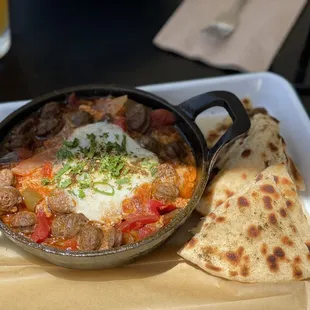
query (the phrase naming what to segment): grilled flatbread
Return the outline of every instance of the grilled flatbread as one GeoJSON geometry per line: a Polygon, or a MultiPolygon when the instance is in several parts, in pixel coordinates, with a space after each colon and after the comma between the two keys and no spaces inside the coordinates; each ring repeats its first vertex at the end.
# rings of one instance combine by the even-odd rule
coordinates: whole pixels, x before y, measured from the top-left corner
{"type": "Polygon", "coordinates": [[[284,141],[279,134],[279,122],[264,112],[264,110],[258,110],[258,113],[253,113],[251,120],[251,127],[246,137],[241,137],[221,151],[218,159],[213,170],[216,174],[211,180],[201,200],[196,209],[200,214],[206,215],[224,202],[228,198],[239,191],[246,185],[254,179],[256,175],[271,165],[282,163],[286,164],[290,174],[296,185],[299,190],[303,190],[305,187],[303,180],[298,170],[291,159],[287,156],[284,141]]]}
{"type": "Polygon", "coordinates": [[[276,282],[307,279],[310,275],[310,229],[298,198],[295,186],[284,164],[269,167],[260,174],[240,192],[234,195],[203,219],[199,227],[199,232],[180,250],[178,254],[210,273],[227,279],[245,282],[276,282]]]}

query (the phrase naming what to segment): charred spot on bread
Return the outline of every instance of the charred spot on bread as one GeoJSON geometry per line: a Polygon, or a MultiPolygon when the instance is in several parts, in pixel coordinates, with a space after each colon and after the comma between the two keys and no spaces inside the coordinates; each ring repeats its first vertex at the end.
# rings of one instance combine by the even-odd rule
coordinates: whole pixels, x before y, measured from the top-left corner
{"type": "Polygon", "coordinates": [[[251,238],[255,238],[259,237],[261,233],[261,229],[258,227],[254,225],[250,225],[247,230],[248,236],[251,238]]]}
{"type": "Polygon", "coordinates": [[[272,185],[268,184],[262,184],[260,188],[262,192],[270,194],[274,194],[276,192],[274,187],[272,185]]]}
{"type": "Polygon", "coordinates": [[[238,197],[238,203],[239,207],[249,207],[250,204],[247,198],[243,196],[239,196],[241,197],[238,197]]]}
{"type": "Polygon", "coordinates": [[[277,223],[277,218],[275,214],[274,213],[270,213],[268,216],[268,222],[273,225],[276,225],[277,223]]]}
{"type": "Polygon", "coordinates": [[[270,197],[268,196],[263,196],[263,202],[266,209],[271,210],[273,208],[272,205],[272,201],[270,197]]]}
{"type": "Polygon", "coordinates": [[[281,242],[284,244],[289,246],[293,246],[294,244],[294,243],[288,236],[284,236],[281,238],[281,242]]]}
{"type": "Polygon", "coordinates": [[[267,263],[270,271],[275,272],[279,270],[279,266],[277,262],[277,257],[274,255],[268,255],[267,259],[267,263]]]}
{"type": "Polygon", "coordinates": [[[242,157],[245,158],[250,156],[251,152],[251,150],[249,149],[245,149],[241,154],[242,157]]]}
{"type": "Polygon", "coordinates": [[[280,210],[280,214],[282,217],[286,217],[287,215],[287,214],[284,208],[281,208],[280,210]]]}

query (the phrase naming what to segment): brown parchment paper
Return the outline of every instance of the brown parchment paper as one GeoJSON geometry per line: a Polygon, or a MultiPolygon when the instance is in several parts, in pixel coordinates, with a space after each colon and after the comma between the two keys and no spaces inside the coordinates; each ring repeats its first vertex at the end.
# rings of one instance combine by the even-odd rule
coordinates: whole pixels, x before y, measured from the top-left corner
{"type": "Polygon", "coordinates": [[[115,269],[95,271],[80,271],[67,269],[55,266],[36,258],[18,248],[4,236],[0,235],[0,309],[121,309],[225,309],[254,310],[258,309],[271,310],[289,310],[310,309],[309,297],[310,289],[309,282],[305,281],[282,284],[245,284],[226,280],[212,276],[184,261],[176,252],[185,241],[191,237],[188,231],[198,222],[199,218],[198,214],[193,214],[190,220],[161,248],[130,265],[115,269]]]}

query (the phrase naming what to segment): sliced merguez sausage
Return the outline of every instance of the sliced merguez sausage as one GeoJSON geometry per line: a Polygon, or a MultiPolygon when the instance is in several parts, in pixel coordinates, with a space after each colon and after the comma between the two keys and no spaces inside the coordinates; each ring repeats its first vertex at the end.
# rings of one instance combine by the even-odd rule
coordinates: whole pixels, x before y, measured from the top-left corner
{"type": "Polygon", "coordinates": [[[35,127],[35,120],[31,118],[29,118],[14,128],[8,139],[7,148],[10,150],[14,150],[20,148],[26,148],[30,146],[33,142],[34,133],[35,127]]]}
{"type": "Polygon", "coordinates": [[[3,214],[10,213],[14,213],[18,211],[18,207],[19,205],[22,201],[22,197],[18,190],[16,188],[12,187],[1,187],[0,190],[0,213],[5,213],[3,214]]]}
{"type": "Polygon", "coordinates": [[[48,137],[52,136],[56,134],[60,131],[64,124],[64,122],[62,118],[50,118],[48,119],[40,119],[40,121],[36,128],[36,135],[39,137],[48,137]]]}
{"type": "Polygon", "coordinates": [[[41,110],[40,117],[40,118],[44,119],[48,119],[53,118],[60,116],[61,112],[61,104],[57,102],[52,102],[45,104],[41,110]]]}
{"type": "Polygon", "coordinates": [[[177,174],[174,168],[171,164],[165,163],[160,165],[159,165],[156,177],[159,181],[161,181],[165,183],[176,184],[177,176],[177,174]]]}
{"type": "Polygon", "coordinates": [[[141,104],[133,104],[129,106],[128,105],[126,112],[126,119],[127,125],[130,130],[142,133],[146,132],[150,125],[150,109],[145,106],[141,104]]]}
{"type": "Polygon", "coordinates": [[[172,159],[170,160],[179,159],[183,159],[186,155],[186,150],[184,146],[181,142],[174,142],[169,144],[168,144],[163,148],[163,152],[161,153],[161,157],[164,159],[172,159]]]}
{"type": "Polygon", "coordinates": [[[55,237],[67,238],[71,238],[77,235],[81,229],[88,221],[84,214],[80,213],[76,214],[77,213],[73,213],[69,214],[63,215],[58,216],[53,220],[51,228],[52,235],[55,237]]]}
{"type": "Polygon", "coordinates": [[[101,250],[106,249],[112,248],[114,245],[119,246],[121,241],[119,237],[119,235],[115,228],[112,226],[108,227],[104,227],[103,230],[103,237],[102,242],[100,248],[101,250]]]}
{"type": "Polygon", "coordinates": [[[0,187],[10,186],[14,185],[15,179],[13,172],[9,169],[4,169],[0,170],[0,187]]]}
{"type": "Polygon", "coordinates": [[[88,113],[84,111],[79,110],[68,114],[68,117],[72,124],[77,127],[88,124],[93,122],[93,117],[88,113]]]}
{"type": "Polygon", "coordinates": [[[31,146],[33,142],[33,134],[31,133],[27,133],[29,134],[12,134],[9,138],[7,145],[7,149],[8,149],[12,151],[21,148],[27,148],[31,146]]]}
{"type": "Polygon", "coordinates": [[[32,118],[28,118],[19,125],[14,129],[13,130],[13,134],[23,135],[24,134],[28,134],[28,133],[33,131],[35,124],[35,120],[32,118]]]}
{"type": "Polygon", "coordinates": [[[159,154],[161,150],[162,146],[156,139],[150,136],[146,135],[142,135],[139,139],[139,143],[141,146],[142,147],[156,154],[159,154]]]}
{"type": "Polygon", "coordinates": [[[103,237],[103,233],[102,229],[99,228],[94,226],[89,223],[82,227],[82,228],[79,234],[78,239],[78,245],[81,250],[98,250],[100,247],[102,243],[103,237]]]}
{"type": "Polygon", "coordinates": [[[174,184],[164,183],[157,183],[153,184],[153,192],[152,190],[153,196],[154,198],[161,201],[172,201],[177,198],[179,194],[179,190],[178,189],[174,184]]]}
{"type": "Polygon", "coordinates": [[[35,225],[37,221],[35,213],[26,211],[21,211],[14,215],[14,216],[11,221],[10,224],[11,227],[16,229],[22,232],[26,233],[30,233],[34,231],[35,225]]]}
{"type": "Polygon", "coordinates": [[[51,210],[52,211],[56,213],[65,214],[72,213],[75,209],[75,202],[72,197],[63,190],[57,189],[56,188],[48,197],[48,205],[51,210]]]}

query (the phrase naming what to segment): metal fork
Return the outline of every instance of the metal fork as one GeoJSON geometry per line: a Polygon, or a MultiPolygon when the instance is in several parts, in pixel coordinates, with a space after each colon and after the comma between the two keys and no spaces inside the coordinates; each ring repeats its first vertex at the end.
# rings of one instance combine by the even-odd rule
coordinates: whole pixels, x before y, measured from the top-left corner
{"type": "Polygon", "coordinates": [[[204,27],[201,31],[205,33],[211,34],[211,35],[221,39],[226,38],[232,34],[238,26],[239,22],[239,17],[242,10],[247,1],[248,0],[236,0],[236,1],[232,7],[227,11],[223,12],[210,24],[205,28],[204,27]]]}

